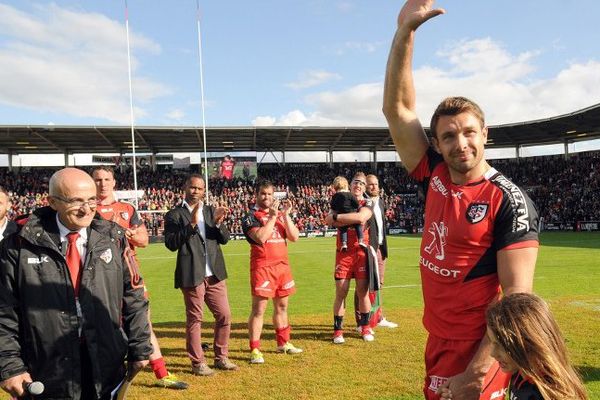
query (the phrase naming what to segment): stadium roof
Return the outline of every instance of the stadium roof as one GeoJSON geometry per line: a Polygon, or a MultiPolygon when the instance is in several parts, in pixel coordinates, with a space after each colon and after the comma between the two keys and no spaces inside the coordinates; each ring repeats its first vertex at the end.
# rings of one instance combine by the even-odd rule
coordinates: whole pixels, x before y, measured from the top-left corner
{"type": "MultiPolygon", "coordinates": [[[[206,127],[207,152],[266,151],[279,152],[300,151],[378,151],[393,150],[393,145],[387,128],[367,127],[206,127]]],[[[48,125],[27,126],[21,125],[0,125],[0,153],[16,154],[85,153],[130,153],[132,148],[131,139],[131,128],[127,126],[70,126],[48,125]]],[[[587,108],[555,117],[526,122],[489,126],[489,147],[509,147],[571,142],[600,138],[600,103],[587,108]]],[[[135,127],[136,153],[165,153],[202,151],[204,147],[202,127],[145,127],[135,127]]]]}

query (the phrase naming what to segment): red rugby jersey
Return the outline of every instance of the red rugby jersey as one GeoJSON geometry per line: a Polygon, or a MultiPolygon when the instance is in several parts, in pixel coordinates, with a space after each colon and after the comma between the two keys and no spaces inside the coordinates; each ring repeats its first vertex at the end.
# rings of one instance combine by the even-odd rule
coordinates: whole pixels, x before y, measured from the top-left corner
{"type": "Polygon", "coordinates": [[[242,228],[247,240],[251,246],[251,256],[250,263],[252,269],[265,266],[273,266],[282,263],[288,263],[288,257],[286,235],[283,213],[279,213],[270,238],[262,245],[256,242],[250,238],[249,232],[265,225],[269,218],[269,214],[268,210],[262,210],[254,208],[248,214],[242,221],[242,228]]]}
{"type": "MultiPolygon", "coordinates": [[[[130,228],[134,226],[139,226],[144,224],[135,208],[132,204],[124,202],[118,202],[118,201],[108,205],[104,205],[98,204],[96,212],[106,219],[115,222],[126,229],[130,228]]],[[[130,244],[130,247],[135,250],[134,246],[130,244]]]]}
{"type": "Polygon", "coordinates": [[[482,338],[485,333],[485,312],[487,307],[499,294],[500,289],[497,272],[497,250],[538,246],[538,216],[535,206],[525,192],[492,167],[480,180],[457,186],[451,182],[448,167],[441,156],[430,148],[413,172],[411,176],[422,183],[426,198],[425,207],[425,220],[420,252],[420,267],[425,307],[423,321],[426,329],[432,334],[441,338],[475,340],[482,338]]]}
{"type": "Polygon", "coordinates": [[[220,171],[221,177],[229,180],[233,179],[233,175],[235,164],[235,162],[230,160],[224,160],[223,162],[222,160],[220,167],[220,171]]]}

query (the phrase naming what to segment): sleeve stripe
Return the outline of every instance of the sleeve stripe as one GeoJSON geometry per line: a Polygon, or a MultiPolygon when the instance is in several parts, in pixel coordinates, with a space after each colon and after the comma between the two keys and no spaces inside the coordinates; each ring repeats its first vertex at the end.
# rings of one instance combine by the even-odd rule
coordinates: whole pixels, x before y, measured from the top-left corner
{"type": "Polygon", "coordinates": [[[524,241],[510,244],[505,247],[504,247],[499,250],[509,250],[527,248],[539,248],[539,241],[537,240],[528,240],[524,241]]]}

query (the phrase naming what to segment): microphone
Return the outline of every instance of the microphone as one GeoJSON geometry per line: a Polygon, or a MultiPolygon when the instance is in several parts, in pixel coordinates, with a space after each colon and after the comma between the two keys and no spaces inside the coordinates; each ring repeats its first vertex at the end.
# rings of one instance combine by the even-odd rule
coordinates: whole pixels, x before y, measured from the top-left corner
{"type": "Polygon", "coordinates": [[[39,395],[43,393],[45,388],[43,383],[38,381],[36,381],[32,382],[26,383],[25,388],[26,392],[30,394],[31,395],[39,395]]]}

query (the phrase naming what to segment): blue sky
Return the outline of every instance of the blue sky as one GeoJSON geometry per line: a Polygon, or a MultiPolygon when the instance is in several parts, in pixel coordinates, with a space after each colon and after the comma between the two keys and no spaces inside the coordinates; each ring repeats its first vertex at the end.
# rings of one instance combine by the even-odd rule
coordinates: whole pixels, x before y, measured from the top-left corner
{"type": "MultiPolygon", "coordinates": [[[[207,126],[288,125],[382,126],[386,125],[380,109],[385,65],[401,1],[271,0],[258,1],[200,0],[207,126]]],[[[522,0],[448,0],[435,3],[448,12],[428,22],[417,31],[415,60],[418,112],[426,126],[433,108],[445,95],[467,95],[481,104],[491,125],[553,116],[600,103],[600,30],[598,24],[600,2],[589,0],[556,0],[541,2],[522,0]]],[[[129,124],[129,116],[124,1],[91,0],[19,1],[0,1],[0,63],[0,119],[3,124],[79,124],[114,125],[129,124]]],[[[201,119],[195,0],[128,0],[129,24],[132,43],[135,117],[137,125],[200,125],[201,119]]]]}

